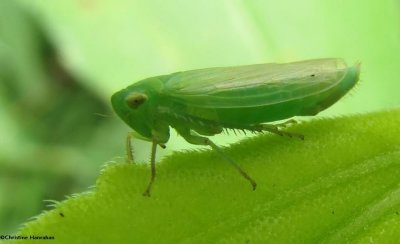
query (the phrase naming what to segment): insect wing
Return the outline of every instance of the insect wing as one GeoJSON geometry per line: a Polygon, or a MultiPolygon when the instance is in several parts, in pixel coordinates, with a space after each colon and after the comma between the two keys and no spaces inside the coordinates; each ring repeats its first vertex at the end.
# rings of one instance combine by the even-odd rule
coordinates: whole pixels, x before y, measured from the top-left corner
{"type": "Polygon", "coordinates": [[[165,82],[165,87],[163,93],[171,99],[186,104],[197,107],[214,108],[223,108],[265,106],[297,99],[323,92],[337,85],[345,75],[348,68],[342,59],[318,59],[312,60],[282,64],[273,63],[231,67],[210,68],[176,73],[171,75],[169,79],[165,82]]]}

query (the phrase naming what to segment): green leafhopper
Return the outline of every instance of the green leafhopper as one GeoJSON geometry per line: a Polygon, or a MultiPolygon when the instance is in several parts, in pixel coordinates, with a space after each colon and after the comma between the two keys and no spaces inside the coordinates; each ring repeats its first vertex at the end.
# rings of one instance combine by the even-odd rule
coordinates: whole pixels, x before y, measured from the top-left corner
{"type": "Polygon", "coordinates": [[[228,67],[209,68],[180,72],[148,78],[140,81],[114,94],[111,99],[113,108],[120,118],[134,130],[127,136],[127,149],[128,159],[133,161],[130,143],[131,136],[152,142],[151,165],[151,178],[143,195],[150,196],[151,188],[155,178],[155,157],[157,145],[163,147],[169,139],[170,127],[174,128],[188,143],[199,145],[207,145],[212,148],[237,169],[240,174],[251,183],[252,187],[256,189],[256,182],[215,144],[207,137],[221,133],[225,129],[235,129],[254,132],[266,131],[280,135],[303,139],[303,135],[285,132],[280,129],[295,120],[291,119],[281,124],[267,124],[265,123],[291,118],[295,116],[312,116],[329,107],[346,94],[358,82],[360,70],[360,63],[350,67],[341,59],[331,59],[310,60],[281,64],[275,63],[228,67]]]}

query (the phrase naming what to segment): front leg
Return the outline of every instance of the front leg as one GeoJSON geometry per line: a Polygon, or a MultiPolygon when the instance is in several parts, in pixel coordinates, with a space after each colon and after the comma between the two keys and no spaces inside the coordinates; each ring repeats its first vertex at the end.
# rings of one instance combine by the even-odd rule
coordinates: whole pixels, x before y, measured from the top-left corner
{"type": "Polygon", "coordinates": [[[134,163],[133,151],[132,146],[132,137],[133,137],[132,133],[128,132],[126,140],[126,154],[128,163],[134,163]]]}
{"type": "MultiPolygon", "coordinates": [[[[158,143],[156,139],[153,139],[152,141],[151,162],[151,174],[149,182],[147,187],[144,193],[143,192],[143,196],[147,196],[150,197],[151,191],[152,186],[154,182],[156,174],[156,165],[155,167],[156,151],[157,145],[164,149],[166,148],[165,144],[161,143],[158,143]]],[[[134,159],[132,149],[131,141],[134,135],[134,133],[130,132],[127,136],[126,141],[126,145],[127,161],[130,163],[134,163],[134,159]]]]}
{"type": "MultiPolygon", "coordinates": [[[[135,163],[135,162],[133,154],[132,140],[134,137],[135,133],[131,132],[128,132],[127,135],[125,144],[126,152],[126,159],[128,163],[135,163]]],[[[160,143],[158,144],[161,148],[165,149],[167,145],[160,143]]]]}
{"type": "Polygon", "coordinates": [[[194,132],[187,128],[175,128],[180,135],[188,142],[192,144],[199,145],[207,145],[214,149],[218,154],[220,154],[223,159],[224,159],[236,168],[236,169],[245,179],[249,181],[252,186],[253,190],[255,190],[257,185],[255,181],[238,165],[229,157],[225,154],[222,151],[216,144],[212,142],[209,138],[198,135],[194,132]]]}
{"type": "Polygon", "coordinates": [[[156,140],[154,138],[153,140],[152,146],[151,161],[151,175],[150,180],[146,189],[142,196],[145,196],[150,197],[151,189],[154,182],[154,181],[156,174],[156,167],[155,163],[156,155],[157,144],[158,144],[156,140]]]}

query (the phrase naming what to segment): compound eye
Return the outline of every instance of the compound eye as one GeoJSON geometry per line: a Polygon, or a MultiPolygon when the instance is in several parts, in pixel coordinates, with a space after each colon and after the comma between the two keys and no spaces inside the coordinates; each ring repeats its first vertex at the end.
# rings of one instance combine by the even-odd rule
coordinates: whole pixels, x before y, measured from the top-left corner
{"type": "Polygon", "coordinates": [[[148,99],[146,95],[141,93],[135,93],[127,96],[126,101],[127,104],[130,108],[135,109],[136,109],[148,99]]]}

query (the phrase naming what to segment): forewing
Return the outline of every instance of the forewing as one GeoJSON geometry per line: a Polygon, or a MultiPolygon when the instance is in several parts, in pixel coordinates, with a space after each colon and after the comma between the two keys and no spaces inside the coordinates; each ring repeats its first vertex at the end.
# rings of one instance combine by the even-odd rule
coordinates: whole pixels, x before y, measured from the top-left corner
{"type": "Polygon", "coordinates": [[[196,107],[225,108],[263,106],[284,102],[301,98],[325,91],[334,86],[340,81],[347,71],[347,65],[340,59],[319,59],[283,64],[271,63],[232,67],[228,67],[212,68],[174,73],[170,77],[165,83],[163,94],[171,99],[196,107]]]}

